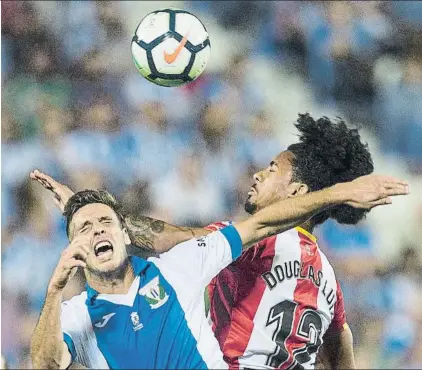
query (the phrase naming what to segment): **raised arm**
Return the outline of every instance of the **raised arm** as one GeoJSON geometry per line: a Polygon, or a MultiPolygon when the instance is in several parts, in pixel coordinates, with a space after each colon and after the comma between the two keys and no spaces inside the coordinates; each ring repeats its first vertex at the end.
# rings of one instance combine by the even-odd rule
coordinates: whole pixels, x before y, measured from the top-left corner
{"type": "Polygon", "coordinates": [[[30,347],[31,357],[34,369],[67,369],[71,363],[71,355],[64,340],[61,322],[61,306],[63,295],[63,290],[68,282],[76,272],[78,266],[85,267],[85,261],[88,251],[86,244],[86,240],[80,238],[74,240],[62,253],[61,257],[48,286],[46,299],[38,322],[32,337],[30,347]]]}
{"type": "MultiPolygon", "coordinates": [[[[196,238],[207,234],[211,231],[205,229],[199,228],[180,227],[166,223],[166,222],[141,215],[125,215],[125,222],[133,247],[128,248],[129,254],[149,254],[162,253],[166,252],[177,244],[195,237],[196,238]]],[[[38,170],[33,170],[30,175],[30,178],[37,181],[46,189],[53,193],[53,200],[62,213],[68,200],[74,193],[70,188],[65,185],[60,183],[48,175],[38,170]]]]}
{"type": "Polygon", "coordinates": [[[346,204],[356,208],[370,209],[379,205],[390,204],[391,200],[390,196],[409,194],[407,182],[389,176],[367,175],[356,179],[350,182],[340,183],[328,188],[318,191],[280,201],[269,206],[259,211],[252,216],[236,224],[235,227],[239,233],[244,249],[248,248],[258,241],[272,235],[280,233],[299,225],[306,221],[316,214],[328,208],[343,204],[346,204]]]}
{"type": "Polygon", "coordinates": [[[64,341],[60,323],[60,319],[62,296],[62,292],[58,291],[54,292],[48,291],[46,299],[40,317],[33,335],[31,339],[31,358],[34,369],[67,369],[71,363],[71,356],[64,341]]]}

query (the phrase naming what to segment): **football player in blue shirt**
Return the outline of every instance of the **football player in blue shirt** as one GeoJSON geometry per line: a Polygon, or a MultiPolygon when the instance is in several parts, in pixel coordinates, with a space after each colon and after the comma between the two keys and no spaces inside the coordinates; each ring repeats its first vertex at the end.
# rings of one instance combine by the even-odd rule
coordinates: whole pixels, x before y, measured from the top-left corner
{"type": "Polygon", "coordinates": [[[263,238],[282,232],[302,223],[320,211],[340,204],[369,209],[375,206],[391,203],[389,196],[409,193],[406,183],[390,177],[369,175],[319,191],[275,203],[259,211],[243,221],[207,235],[178,244],[159,256],[147,260],[127,256],[126,246],[130,244],[130,239],[116,201],[108,192],[88,190],[73,194],[66,203],[64,214],[67,220],[67,231],[70,243],[63,253],[50,281],[44,306],[31,342],[31,352],[34,368],[68,368],[73,361],[89,368],[179,368],[188,369],[211,368],[227,368],[218,344],[204,314],[203,290],[215,275],[240,255],[242,251],[263,238]],[[87,281],[86,291],[68,301],[62,303],[63,289],[78,267],[83,267],[87,281]]]}

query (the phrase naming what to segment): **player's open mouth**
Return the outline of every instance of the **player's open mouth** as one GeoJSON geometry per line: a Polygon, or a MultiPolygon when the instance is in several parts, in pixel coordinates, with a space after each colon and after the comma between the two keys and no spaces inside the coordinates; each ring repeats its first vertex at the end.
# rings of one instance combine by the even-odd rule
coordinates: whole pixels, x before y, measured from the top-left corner
{"type": "Polygon", "coordinates": [[[247,194],[250,196],[257,193],[256,189],[253,187],[251,187],[251,188],[247,194]]]}
{"type": "Polygon", "coordinates": [[[105,256],[110,255],[113,253],[113,248],[112,244],[108,241],[101,241],[97,243],[94,248],[95,254],[97,257],[101,257],[105,256]]]}

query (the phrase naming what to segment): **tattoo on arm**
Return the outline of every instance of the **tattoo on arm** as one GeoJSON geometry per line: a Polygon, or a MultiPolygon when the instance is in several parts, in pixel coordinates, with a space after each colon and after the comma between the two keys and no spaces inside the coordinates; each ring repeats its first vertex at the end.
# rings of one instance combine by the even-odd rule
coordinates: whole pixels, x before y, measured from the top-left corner
{"type": "Polygon", "coordinates": [[[144,216],[127,216],[125,219],[127,230],[133,246],[157,253],[161,253],[166,252],[176,245],[187,240],[208,234],[211,231],[200,228],[194,228],[174,226],[163,221],[144,216]]]}
{"type": "Polygon", "coordinates": [[[150,250],[154,250],[154,243],[155,239],[159,234],[163,232],[165,223],[163,221],[154,219],[146,216],[127,216],[125,220],[129,236],[133,244],[139,247],[142,247],[150,250]]]}

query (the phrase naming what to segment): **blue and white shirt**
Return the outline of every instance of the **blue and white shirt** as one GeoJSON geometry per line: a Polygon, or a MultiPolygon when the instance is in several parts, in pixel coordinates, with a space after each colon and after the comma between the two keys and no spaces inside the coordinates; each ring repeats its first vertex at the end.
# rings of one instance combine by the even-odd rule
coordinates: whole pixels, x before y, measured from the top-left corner
{"type": "Polygon", "coordinates": [[[240,236],[232,225],[198,239],[193,239],[179,244],[158,258],[153,257],[146,260],[135,257],[130,258],[136,277],[127,294],[100,294],[87,285],[87,290],[69,300],[62,303],[61,312],[61,323],[64,336],[73,360],[89,368],[106,369],[131,369],[135,368],[162,369],[167,368],[172,369],[181,368],[186,369],[227,368],[220,348],[205,315],[204,298],[204,290],[211,279],[240,255],[242,249],[240,236]]]}

